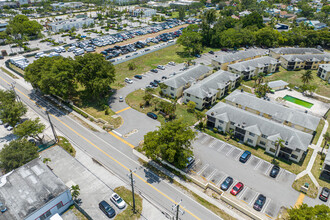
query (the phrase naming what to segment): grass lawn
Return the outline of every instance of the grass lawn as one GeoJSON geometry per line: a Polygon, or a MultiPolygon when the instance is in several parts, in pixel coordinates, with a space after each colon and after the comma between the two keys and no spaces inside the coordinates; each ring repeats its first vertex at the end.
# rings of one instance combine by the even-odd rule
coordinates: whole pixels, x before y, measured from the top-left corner
{"type": "Polygon", "coordinates": [[[137,213],[135,214],[134,214],[132,209],[133,201],[132,192],[124,187],[122,185],[121,187],[117,187],[114,191],[115,192],[126,201],[127,204],[128,202],[126,209],[115,217],[116,220],[125,220],[129,219],[134,220],[140,219],[140,213],[142,213],[142,199],[139,195],[135,193],[135,201],[137,213]]]}
{"type": "Polygon", "coordinates": [[[242,85],[237,88],[237,89],[239,92],[242,88],[244,92],[252,93],[252,91],[249,87],[242,85]]]}
{"type": "Polygon", "coordinates": [[[21,69],[10,63],[9,64],[10,68],[11,68],[23,75],[25,74],[25,71],[21,69]]]}
{"type": "Polygon", "coordinates": [[[15,79],[18,79],[18,77],[11,72],[6,69],[2,67],[0,67],[1,70],[10,76],[15,79]]]}
{"type": "MultiPolygon", "coordinates": [[[[218,133],[214,133],[214,132],[206,128],[204,132],[214,137],[226,142],[243,150],[248,150],[254,155],[262,159],[271,163],[273,163],[273,156],[266,153],[265,154],[265,150],[259,147],[254,148],[237,142],[236,141],[218,133]]],[[[308,152],[305,158],[302,162],[298,163],[290,162],[283,161],[277,158],[275,163],[282,168],[287,170],[295,174],[297,174],[306,169],[307,166],[313,152],[313,149],[309,148],[308,152]]]]}
{"type": "Polygon", "coordinates": [[[296,190],[300,192],[300,187],[306,183],[310,184],[306,195],[312,198],[316,198],[318,194],[318,189],[307,174],[302,177],[296,180],[292,185],[292,187],[296,190]]]}
{"type": "MultiPolygon", "coordinates": [[[[110,86],[114,89],[119,89],[125,86],[124,80],[127,76],[127,78],[131,78],[135,75],[139,74],[143,74],[148,71],[155,68],[159,65],[164,65],[171,61],[178,63],[182,63],[190,59],[195,58],[187,55],[184,51],[181,45],[176,44],[171,46],[170,46],[152,53],[144,55],[126,62],[121,63],[115,66],[116,76],[115,82],[110,86]],[[128,63],[133,63],[136,65],[136,69],[132,70],[128,70],[128,63]]],[[[204,48],[203,53],[208,52],[210,50],[216,51],[220,49],[208,48],[204,48]]]]}
{"type": "Polygon", "coordinates": [[[69,207],[70,211],[71,209],[74,214],[78,219],[79,220],[88,220],[88,218],[83,215],[74,205],[73,205],[69,207]]]}
{"type": "Polygon", "coordinates": [[[76,151],[71,144],[65,137],[59,136],[58,137],[59,140],[57,144],[60,146],[72,156],[75,157],[76,151]]]}
{"type": "MultiPolygon", "coordinates": [[[[140,103],[144,103],[146,102],[142,99],[145,93],[146,92],[140,89],[133,92],[126,96],[126,103],[134,109],[141,112],[146,114],[148,112],[153,112],[158,115],[158,119],[156,119],[162,123],[165,123],[165,119],[157,110],[156,112],[153,104],[149,105],[151,106],[140,108],[140,103]]],[[[177,118],[183,118],[183,122],[184,122],[189,125],[192,125],[197,122],[197,118],[196,118],[194,113],[191,113],[187,111],[187,106],[183,104],[182,105],[178,104],[177,103],[176,110],[176,114],[177,118]]],[[[207,110],[202,111],[206,113],[207,110]]],[[[153,100],[158,98],[154,97],[153,100]]]]}
{"type": "MultiPolygon", "coordinates": [[[[281,67],[280,66],[280,71],[273,74],[273,75],[265,77],[265,81],[283,80],[290,84],[291,87],[296,86],[300,87],[299,86],[303,85],[300,78],[301,76],[306,70],[292,71],[288,71],[281,67]]],[[[317,72],[318,71],[314,70],[312,71],[313,75],[313,80],[309,83],[317,86],[316,93],[323,96],[330,97],[330,85],[323,80],[319,77],[317,76],[317,72]]],[[[242,83],[252,87],[254,86],[254,82],[255,81],[252,80],[245,82],[242,83]]]]}
{"type": "MultiPolygon", "coordinates": [[[[313,139],[313,142],[311,142],[315,145],[316,145],[320,137],[320,135],[322,131],[325,124],[324,120],[322,119],[321,119],[319,124],[316,130],[316,133],[313,139]]],[[[329,128],[328,129],[329,131],[329,128]]]]}
{"type": "Polygon", "coordinates": [[[313,175],[316,179],[318,182],[320,186],[330,188],[330,182],[323,179],[320,179],[321,169],[323,165],[323,161],[321,159],[321,155],[319,154],[317,154],[317,156],[315,160],[314,164],[311,171],[313,175]]]}

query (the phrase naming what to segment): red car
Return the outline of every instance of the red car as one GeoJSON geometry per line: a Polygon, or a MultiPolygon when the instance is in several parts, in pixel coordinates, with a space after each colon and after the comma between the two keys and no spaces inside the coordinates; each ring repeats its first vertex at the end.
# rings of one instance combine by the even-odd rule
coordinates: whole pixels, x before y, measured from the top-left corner
{"type": "Polygon", "coordinates": [[[244,186],[245,185],[241,182],[238,182],[232,189],[230,193],[235,196],[241,191],[242,191],[242,190],[244,186]]]}

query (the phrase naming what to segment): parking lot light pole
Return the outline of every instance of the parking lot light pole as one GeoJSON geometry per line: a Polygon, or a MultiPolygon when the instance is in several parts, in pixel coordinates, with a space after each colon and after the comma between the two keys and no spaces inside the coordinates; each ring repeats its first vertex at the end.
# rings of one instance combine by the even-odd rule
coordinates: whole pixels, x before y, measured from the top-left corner
{"type": "Polygon", "coordinates": [[[131,171],[133,170],[130,170],[129,177],[131,181],[132,192],[133,204],[133,211],[134,215],[136,213],[135,202],[134,186],[135,179],[134,181],[133,177],[133,172],[137,171],[136,170],[135,168],[135,170],[131,171]]]}
{"type": "Polygon", "coordinates": [[[181,212],[182,216],[185,212],[181,210],[180,209],[180,205],[182,201],[182,198],[178,203],[173,205],[172,208],[173,211],[174,209],[176,214],[176,218],[174,219],[179,220],[179,212],[181,212]]]}

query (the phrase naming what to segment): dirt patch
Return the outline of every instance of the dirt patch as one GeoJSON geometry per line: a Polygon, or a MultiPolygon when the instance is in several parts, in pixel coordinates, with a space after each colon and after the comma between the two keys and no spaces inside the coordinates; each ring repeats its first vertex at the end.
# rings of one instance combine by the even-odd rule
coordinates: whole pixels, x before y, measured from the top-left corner
{"type": "Polygon", "coordinates": [[[112,48],[115,46],[123,46],[125,45],[134,43],[138,41],[143,41],[148,38],[152,38],[164,33],[173,32],[178,30],[183,27],[187,27],[189,25],[187,24],[183,24],[185,25],[180,25],[170,29],[166,29],[158,32],[156,33],[149,34],[140,36],[136,36],[135,38],[129,39],[126,41],[116,43],[110,46],[109,45],[102,47],[100,47],[96,48],[95,53],[99,53],[102,51],[103,51],[108,48],[112,48]]]}

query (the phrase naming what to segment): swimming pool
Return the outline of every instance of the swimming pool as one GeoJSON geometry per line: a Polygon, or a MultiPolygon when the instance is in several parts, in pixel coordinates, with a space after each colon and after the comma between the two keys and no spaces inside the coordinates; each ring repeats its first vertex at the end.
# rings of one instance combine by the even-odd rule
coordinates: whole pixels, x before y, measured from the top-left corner
{"type": "Polygon", "coordinates": [[[314,104],[308,102],[297,98],[293,97],[289,95],[287,95],[284,97],[282,98],[284,99],[291,102],[302,106],[307,108],[311,108],[314,104]]]}

